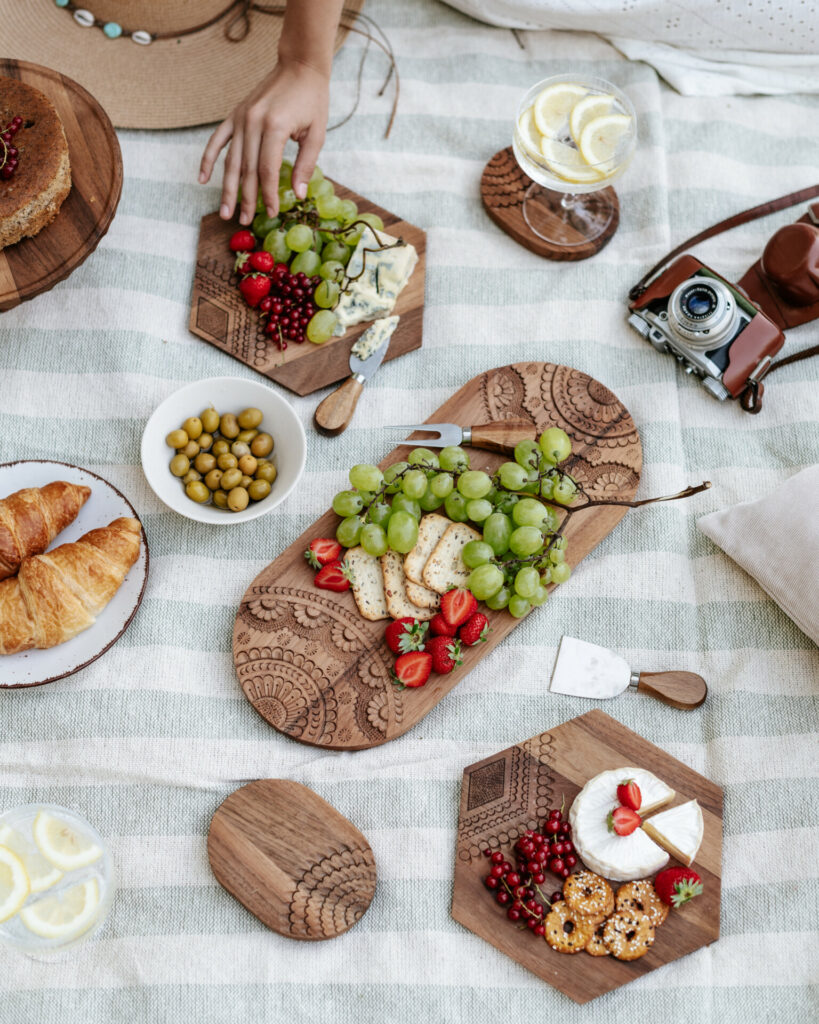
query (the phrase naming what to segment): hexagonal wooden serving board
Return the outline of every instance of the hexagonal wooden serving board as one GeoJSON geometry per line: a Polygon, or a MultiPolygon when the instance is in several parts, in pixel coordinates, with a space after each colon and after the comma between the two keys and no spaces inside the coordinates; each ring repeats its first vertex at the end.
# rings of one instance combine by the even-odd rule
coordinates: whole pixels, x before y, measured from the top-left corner
{"type": "MultiPolygon", "coordinates": [[[[384,640],[386,620],[371,622],[359,615],[351,591],[337,593],[313,587],[313,573],[302,556],[312,538],[334,535],[340,518],[330,509],[253,581],[240,603],[234,630],[234,661],[242,690],[257,712],[280,731],[304,743],[336,749],[364,749],[397,738],[420,721],[519,622],[508,613],[485,610],[491,624],[488,641],[464,651],[463,664],[447,675],[434,675],[423,688],[399,690],[390,679],[394,660],[384,640]]],[[[454,422],[466,426],[511,419],[533,422],[538,433],[553,425],[563,428],[572,439],[572,455],[565,465],[592,497],[631,500],[637,489],[642,462],[640,439],[629,412],[608,388],[581,371],[549,363],[523,363],[499,367],[472,378],[430,416],[428,422],[454,422]]],[[[568,542],[566,560],[573,569],[616,526],[627,510],[623,506],[597,507],[572,517],[565,531],[568,542]]],[[[508,456],[472,449],[471,465],[492,473],[508,456]]],[[[405,457],[414,444],[394,448],[381,463],[382,468],[405,457]]],[[[531,614],[549,615],[549,603],[531,614]]],[[[358,461],[351,454],[348,466],[358,461]]]]}
{"type": "MultiPolygon", "coordinates": [[[[723,795],[722,789],[600,710],[594,710],[467,767],[463,774],[457,840],[452,917],[578,1003],[584,1003],[715,941],[719,937],[720,915],[723,795]],[[627,766],[642,767],[654,773],[677,792],[671,807],[695,798],[703,809],[704,837],[693,866],[703,879],[704,893],[679,909],[671,909],[664,924],[657,929],[655,943],[644,957],[631,963],[581,952],[573,955],[557,953],[541,938],[507,920],[505,908],[497,904],[483,882],[489,868],[483,849],[502,850],[509,859],[514,842],[526,829],[541,827],[551,807],[560,807],[564,799],[567,811],[586,782],[603,771],[627,766]]],[[[560,887],[560,881],[549,875],[543,889],[548,893],[560,887]]]]}
{"type": "MultiPolygon", "coordinates": [[[[263,331],[259,312],[246,304],[237,287],[238,281],[233,268],[235,254],[229,250],[229,239],[238,227],[234,221],[224,222],[216,212],[201,219],[189,325],[192,333],[226,352],[253,369],[300,395],[306,395],[350,376],[349,359],[351,346],[368,326],[368,322],[352,326],[341,336],[333,337],[321,345],[289,342],[284,353],[263,331]]],[[[341,199],[353,199],[360,212],[374,212],[382,218],[386,232],[413,245],[418,253],[418,262],[393,311],[400,318],[384,358],[385,362],[421,347],[425,280],[426,236],[424,231],[334,181],[335,192],[341,199]]]]}

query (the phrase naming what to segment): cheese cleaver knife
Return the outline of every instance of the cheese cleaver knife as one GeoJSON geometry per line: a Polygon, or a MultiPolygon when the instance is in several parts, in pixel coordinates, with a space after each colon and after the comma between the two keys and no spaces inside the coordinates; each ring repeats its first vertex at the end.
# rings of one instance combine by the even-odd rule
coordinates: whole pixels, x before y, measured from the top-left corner
{"type": "Polygon", "coordinates": [[[365,383],[371,378],[380,366],[389,347],[392,331],[389,331],[379,347],[363,361],[351,352],[349,359],[351,376],[319,403],[314,414],[314,421],[317,428],[321,433],[332,436],[342,433],[350,424],[365,383]]]}
{"type": "Polygon", "coordinates": [[[564,635],[560,643],[549,686],[553,692],[595,699],[613,698],[630,689],[649,695],[679,709],[693,709],[702,704],[707,697],[707,687],[703,678],[695,673],[683,671],[670,671],[651,673],[633,671],[622,657],[607,649],[588,642],[564,635]]]}

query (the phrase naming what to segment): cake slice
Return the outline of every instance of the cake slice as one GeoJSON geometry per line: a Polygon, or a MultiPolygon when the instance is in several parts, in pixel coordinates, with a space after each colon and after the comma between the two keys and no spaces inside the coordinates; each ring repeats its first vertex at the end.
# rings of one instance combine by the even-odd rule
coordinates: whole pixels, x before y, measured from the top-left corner
{"type": "Polygon", "coordinates": [[[643,822],[642,829],[675,859],[688,866],[693,863],[702,841],[704,826],[702,811],[696,800],[692,800],[660,813],[643,822]]]}

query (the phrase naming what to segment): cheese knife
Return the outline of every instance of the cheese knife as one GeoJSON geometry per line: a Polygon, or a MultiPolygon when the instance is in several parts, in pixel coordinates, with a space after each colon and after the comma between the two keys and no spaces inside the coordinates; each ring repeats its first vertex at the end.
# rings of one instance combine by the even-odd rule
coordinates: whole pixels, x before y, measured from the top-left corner
{"type": "Polygon", "coordinates": [[[408,434],[417,432],[434,433],[436,437],[417,440],[417,444],[426,447],[440,448],[457,445],[464,445],[510,455],[519,442],[526,439],[535,440],[537,435],[537,428],[530,420],[511,419],[465,427],[452,423],[427,423],[416,425],[396,425],[385,427],[386,430],[398,432],[398,436],[389,439],[391,443],[400,444],[410,443],[406,440],[408,434]]]}
{"type": "Polygon", "coordinates": [[[703,677],[687,671],[669,671],[653,673],[633,671],[622,657],[607,649],[588,642],[564,635],[560,643],[549,686],[552,692],[595,699],[613,698],[630,689],[649,695],[674,707],[688,710],[700,706],[707,697],[707,687],[703,677]]]}
{"type": "Polygon", "coordinates": [[[370,379],[380,366],[389,347],[391,331],[378,348],[364,360],[351,353],[349,360],[351,376],[319,403],[314,414],[314,423],[319,431],[332,437],[343,432],[350,424],[365,383],[370,379]]]}

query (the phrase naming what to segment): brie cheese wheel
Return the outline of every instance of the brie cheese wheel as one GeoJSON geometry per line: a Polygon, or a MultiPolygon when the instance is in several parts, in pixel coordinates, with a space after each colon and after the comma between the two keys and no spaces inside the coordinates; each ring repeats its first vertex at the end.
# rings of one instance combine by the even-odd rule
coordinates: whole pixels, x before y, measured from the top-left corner
{"type": "Polygon", "coordinates": [[[569,817],[572,828],[572,839],[578,854],[589,869],[611,880],[624,881],[647,877],[664,867],[669,858],[665,850],[650,839],[646,832],[639,828],[628,836],[620,836],[608,830],[607,815],[618,805],[617,786],[626,779],[634,779],[641,791],[642,803],[639,812],[641,816],[667,803],[674,798],[675,792],[652,773],[640,768],[626,767],[604,772],[589,780],[572,804],[569,817]]]}
{"type": "Polygon", "coordinates": [[[692,864],[702,842],[704,826],[701,808],[695,799],[663,812],[643,823],[642,829],[676,859],[688,866],[692,864]]]}

